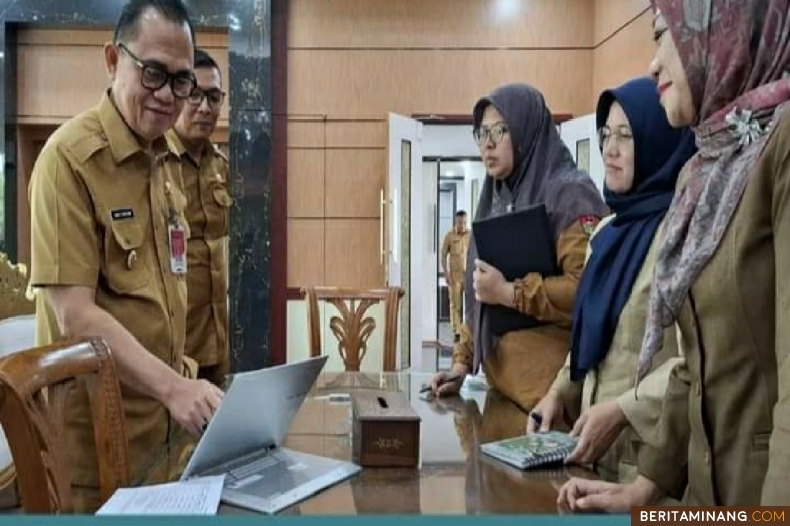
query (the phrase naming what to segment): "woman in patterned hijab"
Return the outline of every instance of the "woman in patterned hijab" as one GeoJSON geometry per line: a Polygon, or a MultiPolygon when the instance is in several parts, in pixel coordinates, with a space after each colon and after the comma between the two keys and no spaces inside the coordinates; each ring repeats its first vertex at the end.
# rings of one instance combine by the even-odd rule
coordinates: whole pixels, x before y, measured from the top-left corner
{"type": "Polygon", "coordinates": [[[790,78],[790,0],[651,0],[656,11],[654,30],[658,49],[651,69],[657,80],[662,103],[672,126],[693,125],[699,151],[682,170],[675,197],[665,219],[665,230],[653,280],[645,334],[638,367],[638,379],[644,375],[660,347],[663,328],[677,322],[686,359],[670,378],[653,451],[640,458],[638,481],[626,486],[572,479],[560,490],[559,503],[576,510],[627,510],[631,506],[655,503],[662,495],[682,496],[687,503],[697,505],[750,505],[790,503],[790,336],[790,189],[790,117],[790,78]]]}

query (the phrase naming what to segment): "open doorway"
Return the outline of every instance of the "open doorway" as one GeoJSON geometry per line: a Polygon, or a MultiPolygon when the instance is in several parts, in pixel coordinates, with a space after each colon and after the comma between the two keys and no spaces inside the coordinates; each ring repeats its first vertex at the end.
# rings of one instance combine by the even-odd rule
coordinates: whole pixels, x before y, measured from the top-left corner
{"type": "Polygon", "coordinates": [[[430,252],[436,259],[430,262],[430,286],[432,294],[428,294],[428,285],[427,280],[425,290],[428,301],[424,301],[423,313],[435,316],[435,321],[431,325],[432,334],[426,336],[438,343],[436,356],[434,360],[437,370],[446,369],[451,366],[451,348],[454,341],[454,333],[451,321],[449,289],[441,260],[441,251],[445,237],[454,227],[455,214],[460,211],[465,211],[467,215],[467,228],[471,228],[471,222],[475,214],[480,190],[485,176],[485,169],[479,156],[468,157],[423,157],[423,173],[432,180],[427,184],[435,184],[424,209],[430,210],[434,227],[430,252]]]}
{"type": "Polygon", "coordinates": [[[423,213],[422,222],[423,240],[421,254],[422,281],[421,294],[423,356],[423,370],[442,370],[450,367],[454,334],[451,324],[449,292],[440,259],[442,245],[445,235],[452,229],[455,213],[461,209],[467,212],[467,228],[471,227],[485,173],[476,144],[473,139],[471,124],[426,124],[424,128],[422,167],[422,187],[420,209],[423,213]]]}
{"type": "MultiPolygon", "coordinates": [[[[444,118],[435,116],[411,118],[390,113],[388,186],[386,196],[382,195],[381,245],[382,259],[387,261],[387,283],[404,287],[408,298],[401,305],[400,333],[397,367],[427,372],[446,369],[451,366],[454,337],[450,322],[447,282],[439,259],[444,236],[450,229],[456,211],[467,211],[467,227],[471,228],[486,175],[472,132],[472,125],[468,117],[444,118]]],[[[594,114],[571,120],[564,115],[554,117],[561,137],[569,147],[575,162],[590,172],[599,190],[602,185],[602,167],[596,139],[594,114]]]]}

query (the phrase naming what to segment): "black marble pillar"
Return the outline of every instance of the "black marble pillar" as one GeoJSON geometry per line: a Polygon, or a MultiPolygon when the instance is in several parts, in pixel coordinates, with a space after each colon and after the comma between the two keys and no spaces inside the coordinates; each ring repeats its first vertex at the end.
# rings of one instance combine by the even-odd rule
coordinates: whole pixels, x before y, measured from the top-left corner
{"type": "MultiPolygon", "coordinates": [[[[231,211],[230,246],[231,255],[230,312],[230,338],[233,371],[240,371],[270,365],[272,358],[270,339],[271,279],[272,142],[271,131],[272,102],[271,59],[271,0],[185,0],[195,26],[227,30],[229,35],[230,183],[235,204],[231,211]]],[[[5,187],[5,229],[6,249],[15,260],[17,251],[16,190],[16,136],[13,118],[16,113],[16,82],[14,37],[17,24],[31,24],[45,27],[68,28],[113,27],[123,6],[123,0],[0,0],[0,79],[3,95],[0,99],[0,142],[3,146],[4,161],[0,184],[5,187]]],[[[97,102],[102,94],[96,93],[97,102]]]]}

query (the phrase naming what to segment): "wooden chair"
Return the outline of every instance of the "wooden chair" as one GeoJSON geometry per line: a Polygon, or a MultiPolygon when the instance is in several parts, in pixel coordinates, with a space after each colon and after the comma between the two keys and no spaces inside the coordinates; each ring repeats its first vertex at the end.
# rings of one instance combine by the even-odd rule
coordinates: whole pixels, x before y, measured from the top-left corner
{"type": "Polygon", "coordinates": [[[26,274],[26,269],[24,265],[16,265],[11,263],[6,254],[0,252],[0,320],[16,316],[31,314],[35,314],[35,304],[31,297],[27,296],[27,288],[28,280],[26,274]]]}
{"type": "Polygon", "coordinates": [[[69,341],[16,353],[0,360],[0,420],[5,430],[15,464],[24,467],[17,471],[18,486],[23,509],[28,513],[66,513],[74,511],[65,446],[65,411],[68,394],[78,380],[87,381],[94,425],[100,484],[100,496],[103,501],[109,498],[116,488],[129,485],[128,441],[125,429],[120,389],[110,351],[101,340],[69,341]]]}
{"type": "MultiPolygon", "coordinates": [[[[27,279],[25,265],[14,265],[4,253],[0,253],[0,358],[12,353],[34,346],[35,331],[34,322],[35,303],[31,297],[27,295],[27,279]]],[[[16,472],[5,435],[0,426],[0,509],[16,508],[19,504],[16,486],[16,472]]]]}
{"type": "Polygon", "coordinates": [[[376,327],[375,319],[365,314],[370,307],[383,301],[385,306],[383,361],[383,371],[394,371],[396,366],[396,354],[399,304],[405,292],[398,287],[364,290],[348,289],[333,287],[305,287],[301,292],[307,303],[307,318],[310,352],[312,357],[318,356],[322,353],[321,336],[321,320],[317,302],[323,301],[336,307],[340,316],[331,316],[329,328],[338,340],[338,352],[343,360],[346,372],[356,372],[360,370],[361,363],[368,351],[367,342],[376,327]]]}

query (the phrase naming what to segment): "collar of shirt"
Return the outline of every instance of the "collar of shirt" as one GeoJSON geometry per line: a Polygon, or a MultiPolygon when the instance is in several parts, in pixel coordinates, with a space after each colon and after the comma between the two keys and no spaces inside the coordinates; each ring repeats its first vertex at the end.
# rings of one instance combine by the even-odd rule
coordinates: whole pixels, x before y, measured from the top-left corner
{"type": "Polygon", "coordinates": [[[201,166],[205,161],[216,153],[214,146],[211,141],[207,140],[200,163],[196,161],[183,144],[184,143],[172,127],[165,135],[169,148],[180,158],[186,158],[197,168],[201,168],[201,166]]]}
{"type": "MultiPolygon", "coordinates": [[[[104,95],[98,107],[99,120],[102,128],[102,136],[107,139],[114,161],[119,164],[136,153],[145,151],[138,138],[128,125],[113,101],[108,90],[104,95]]],[[[152,145],[155,154],[170,153],[178,155],[163,136],[155,140],[152,145]]]]}

